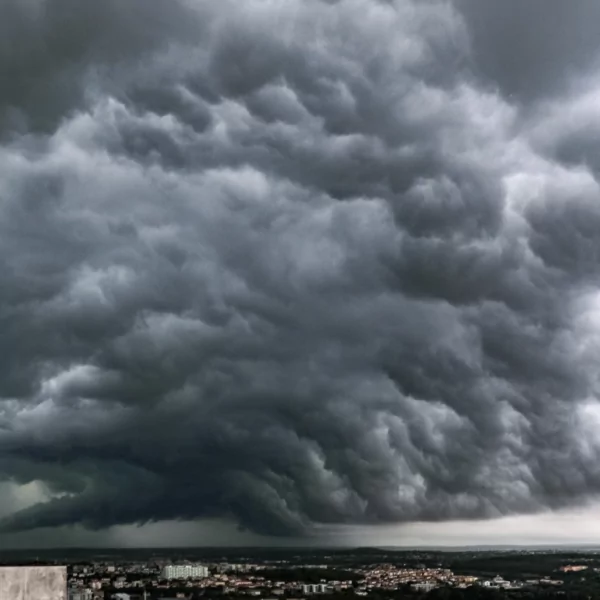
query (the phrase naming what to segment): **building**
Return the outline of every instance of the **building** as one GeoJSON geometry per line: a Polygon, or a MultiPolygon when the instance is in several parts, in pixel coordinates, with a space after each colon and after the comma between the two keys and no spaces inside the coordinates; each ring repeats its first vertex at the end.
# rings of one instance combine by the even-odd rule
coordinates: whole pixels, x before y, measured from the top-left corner
{"type": "Polygon", "coordinates": [[[69,589],[68,592],[68,600],[93,600],[93,591],[90,589],[69,589]]]}
{"type": "Polygon", "coordinates": [[[327,592],[327,586],[324,584],[306,584],[302,586],[303,593],[307,595],[314,594],[321,594],[327,592]]]}
{"type": "Polygon", "coordinates": [[[578,572],[589,569],[587,565],[565,565],[559,568],[563,572],[578,572]]]}
{"type": "Polygon", "coordinates": [[[162,570],[162,577],[169,580],[174,579],[188,579],[205,578],[209,576],[208,568],[204,565],[198,564],[186,564],[182,565],[166,565],[162,570]]]}
{"type": "Polygon", "coordinates": [[[45,567],[39,566],[25,566],[23,567],[0,567],[0,600],[13,600],[17,598],[21,600],[67,600],[67,568],[60,566],[45,567]]]}
{"type": "Polygon", "coordinates": [[[505,580],[498,574],[497,576],[490,580],[484,581],[483,584],[484,587],[497,588],[504,588],[506,589],[511,587],[511,582],[505,580]]]}
{"type": "Polygon", "coordinates": [[[411,588],[416,591],[419,591],[427,593],[438,587],[438,583],[431,581],[426,581],[422,582],[418,582],[411,584],[411,588]]]}

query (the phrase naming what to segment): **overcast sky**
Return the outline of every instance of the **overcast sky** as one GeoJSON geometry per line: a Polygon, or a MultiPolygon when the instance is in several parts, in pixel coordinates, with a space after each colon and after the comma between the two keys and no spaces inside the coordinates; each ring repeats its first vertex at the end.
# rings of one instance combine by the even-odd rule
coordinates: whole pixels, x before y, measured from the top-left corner
{"type": "Polygon", "coordinates": [[[0,539],[1,545],[328,544],[434,545],[590,542],[600,537],[600,4],[594,0],[3,0],[0,40],[0,539]]]}

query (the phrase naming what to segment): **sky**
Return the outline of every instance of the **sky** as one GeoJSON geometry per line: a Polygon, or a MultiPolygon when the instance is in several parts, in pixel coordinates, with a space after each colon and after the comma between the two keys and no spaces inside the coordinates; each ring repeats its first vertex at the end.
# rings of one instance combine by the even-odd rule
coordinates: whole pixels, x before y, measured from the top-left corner
{"type": "Polygon", "coordinates": [[[4,547],[202,545],[439,545],[591,543],[600,536],[600,70],[600,3],[596,0],[132,0],[3,0],[0,41],[0,542],[4,547]]]}

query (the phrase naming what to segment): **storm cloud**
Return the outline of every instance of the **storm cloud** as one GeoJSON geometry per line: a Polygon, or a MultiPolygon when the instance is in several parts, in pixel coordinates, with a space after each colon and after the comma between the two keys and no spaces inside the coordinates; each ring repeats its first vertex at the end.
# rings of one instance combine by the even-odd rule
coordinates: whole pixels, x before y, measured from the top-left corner
{"type": "Polygon", "coordinates": [[[600,353],[600,153],[598,149],[600,17],[596,1],[532,2],[514,13],[507,2],[423,0],[219,0],[122,1],[24,0],[8,2],[0,55],[0,348],[0,476],[11,485],[43,485],[45,498],[0,519],[3,532],[76,525],[92,529],[162,520],[227,519],[258,534],[309,534],[314,526],[490,518],[581,505],[600,493],[600,384],[596,370],[600,353]]]}

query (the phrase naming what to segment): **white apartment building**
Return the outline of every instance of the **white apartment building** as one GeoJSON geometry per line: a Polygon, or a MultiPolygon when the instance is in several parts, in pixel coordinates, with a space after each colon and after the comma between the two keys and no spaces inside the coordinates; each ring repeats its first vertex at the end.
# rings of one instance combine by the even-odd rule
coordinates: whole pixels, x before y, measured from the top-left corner
{"type": "Polygon", "coordinates": [[[302,586],[303,593],[307,595],[316,594],[324,594],[329,590],[325,584],[306,584],[302,586]]]}
{"type": "Polygon", "coordinates": [[[165,579],[183,579],[204,578],[209,576],[208,568],[205,565],[197,564],[186,564],[182,565],[166,565],[162,570],[162,577],[165,579]]]}

